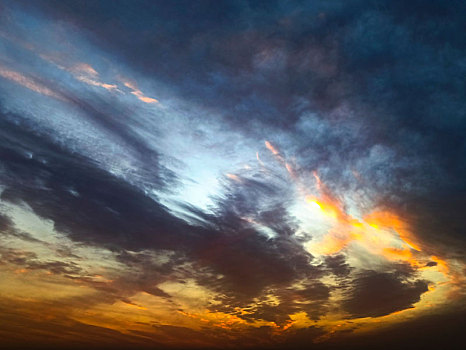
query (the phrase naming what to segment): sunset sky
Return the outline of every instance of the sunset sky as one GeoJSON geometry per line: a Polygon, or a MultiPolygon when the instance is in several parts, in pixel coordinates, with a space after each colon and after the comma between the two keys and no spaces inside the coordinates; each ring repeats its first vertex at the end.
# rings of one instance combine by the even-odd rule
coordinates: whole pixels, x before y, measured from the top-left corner
{"type": "Polygon", "coordinates": [[[245,349],[268,348],[342,349],[421,348],[451,349],[465,346],[466,290],[466,2],[458,0],[312,0],[302,1],[216,0],[0,1],[0,347],[12,348],[245,349]]]}

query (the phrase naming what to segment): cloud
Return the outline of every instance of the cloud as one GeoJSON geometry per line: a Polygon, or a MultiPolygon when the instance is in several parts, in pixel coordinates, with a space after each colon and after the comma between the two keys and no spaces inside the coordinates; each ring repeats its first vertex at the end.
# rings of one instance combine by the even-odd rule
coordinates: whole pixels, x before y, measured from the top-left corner
{"type": "MultiPolygon", "coordinates": [[[[11,136],[4,138],[0,146],[4,155],[2,182],[6,187],[1,196],[2,200],[18,203],[22,201],[28,204],[37,215],[53,222],[55,229],[77,242],[103,247],[119,253],[119,260],[139,272],[124,276],[108,286],[128,295],[137,291],[145,291],[154,295],[169,297],[155,286],[167,279],[176,264],[190,262],[205,267],[206,273],[193,273],[193,277],[203,286],[231,297],[237,305],[247,304],[268,287],[283,288],[297,280],[320,275],[319,269],[308,264],[313,259],[291,235],[294,229],[286,224],[291,221],[281,207],[273,208],[274,217],[269,226],[280,235],[271,240],[253,228],[240,217],[248,215],[259,218],[266,226],[272,213],[267,211],[257,212],[259,201],[277,193],[277,188],[255,180],[248,180],[243,187],[232,187],[230,194],[218,202],[218,210],[214,217],[204,216],[205,223],[200,226],[193,226],[170,214],[164,206],[147,196],[139,189],[97,167],[86,158],[72,154],[43,137],[39,138],[25,129],[21,129],[5,121],[2,130],[11,136]],[[124,251],[140,252],[147,249],[154,251],[167,250],[177,252],[171,263],[156,267],[146,255],[130,255],[124,251]],[[34,158],[27,157],[24,149],[34,149],[34,158]],[[22,145],[15,144],[14,139],[22,139],[22,145]],[[31,186],[17,186],[27,181],[31,186]],[[212,277],[218,274],[222,275],[220,279],[212,277]]],[[[54,268],[43,264],[34,266],[40,268],[54,268]]]]}
{"type": "MultiPolygon", "coordinates": [[[[308,5],[267,5],[267,14],[250,3],[223,3],[211,8],[205,3],[199,6],[185,5],[191,10],[183,14],[171,5],[157,6],[119,3],[111,8],[97,4],[74,5],[51,1],[40,2],[41,11],[55,18],[65,19],[79,27],[88,28],[83,34],[139,73],[165,83],[173,93],[220,112],[223,122],[247,134],[254,134],[266,140],[271,132],[290,132],[293,142],[287,142],[284,151],[290,148],[305,169],[335,169],[326,178],[335,186],[358,186],[353,177],[344,176],[348,171],[357,171],[367,190],[396,201],[395,205],[423,193],[423,198],[433,198],[431,191],[435,188],[464,188],[464,140],[457,131],[462,129],[461,114],[464,110],[461,85],[457,77],[464,75],[460,59],[463,47],[457,33],[461,33],[459,14],[464,5],[455,1],[446,6],[436,0],[416,11],[411,11],[414,5],[388,2],[384,5],[369,5],[358,2],[350,6],[336,3],[318,2],[308,5]],[[263,53],[287,58],[279,62],[287,67],[265,75],[254,67],[255,59],[263,53]],[[109,11],[117,18],[119,13],[134,13],[138,20],[138,26],[131,26],[132,21],[125,17],[117,28],[103,14],[109,11]],[[169,23],[184,23],[173,28],[169,23]],[[308,121],[309,129],[300,129],[308,121]]],[[[138,97],[144,96],[133,82],[126,86],[138,97]]]]}
{"type": "MultiPolygon", "coordinates": [[[[434,349],[444,346],[445,339],[455,339],[454,346],[463,344],[465,339],[461,321],[464,317],[464,310],[457,310],[447,314],[430,313],[421,317],[409,320],[384,327],[379,327],[372,332],[368,332],[362,336],[359,332],[339,332],[326,344],[322,344],[324,349],[332,348],[337,349],[370,349],[375,347],[379,349],[392,349],[395,347],[405,346],[409,348],[430,349],[434,349]]],[[[306,348],[306,344],[303,340],[297,348],[306,348]]]]}
{"type": "Polygon", "coordinates": [[[12,70],[0,65],[0,76],[4,78],[14,82],[28,89],[43,95],[48,96],[55,98],[59,100],[63,100],[63,97],[48,87],[37,81],[31,77],[25,75],[19,72],[12,70]]]}
{"type": "Polygon", "coordinates": [[[0,213],[0,231],[1,233],[5,233],[8,230],[13,226],[13,222],[12,221],[9,217],[5,215],[0,213]]]}
{"type": "Polygon", "coordinates": [[[293,323],[290,316],[296,313],[304,312],[310,320],[317,320],[328,311],[330,293],[332,289],[316,279],[308,278],[301,286],[297,287],[290,286],[273,291],[268,296],[272,296],[278,300],[276,304],[267,302],[266,298],[254,305],[246,309],[250,312],[243,316],[239,316],[249,320],[260,319],[273,322],[280,327],[284,327],[293,323]]]}
{"type": "Polygon", "coordinates": [[[398,311],[413,307],[413,305],[420,300],[420,296],[428,290],[428,286],[425,281],[419,280],[412,282],[407,280],[401,275],[394,273],[385,273],[373,271],[365,271],[357,274],[353,282],[349,297],[343,302],[343,306],[349,314],[351,318],[368,317],[380,317],[398,311]]]}
{"type": "Polygon", "coordinates": [[[349,275],[352,269],[348,263],[347,264],[346,258],[344,255],[338,254],[340,255],[330,255],[325,257],[325,264],[327,268],[331,270],[334,275],[338,277],[345,277],[349,275]]]}
{"type": "Polygon", "coordinates": [[[23,301],[19,303],[15,300],[1,298],[0,303],[2,329],[0,333],[2,336],[9,335],[4,341],[4,345],[11,348],[44,348],[59,349],[64,347],[77,349],[81,349],[87,347],[91,344],[97,344],[102,347],[110,347],[115,349],[136,346],[154,346],[155,344],[162,345],[154,339],[148,341],[142,337],[131,334],[125,334],[106,327],[86,324],[70,318],[66,313],[69,310],[65,307],[58,313],[53,303],[45,307],[36,303],[23,301]],[[48,316],[53,315],[46,320],[42,319],[38,320],[36,315],[48,316]],[[24,327],[29,328],[27,341],[24,336],[24,327]],[[55,314],[51,313],[51,311],[57,312],[55,314]]]}
{"type": "Polygon", "coordinates": [[[98,73],[92,66],[86,63],[78,63],[71,68],[71,70],[77,73],[83,74],[94,77],[98,77],[99,74],[98,73]]]}
{"type": "MultiPolygon", "coordinates": [[[[322,1],[309,4],[267,5],[267,13],[248,2],[224,2],[211,9],[206,3],[197,6],[185,4],[191,10],[183,13],[168,4],[161,7],[148,4],[142,8],[132,4],[120,3],[110,10],[102,5],[90,4],[75,6],[46,0],[40,7],[49,14],[86,28],[95,41],[141,73],[167,83],[174,92],[221,112],[224,122],[248,133],[259,134],[263,139],[270,130],[291,130],[310,113],[336,127],[317,141],[314,129],[297,141],[300,157],[316,153],[316,158],[305,162],[305,166],[337,168],[357,164],[360,157],[361,171],[370,186],[380,191],[409,197],[411,190],[430,190],[435,182],[448,183],[449,179],[436,173],[448,172],[457,184],[462,183],[461,172],[464,156],[464,143],[457,131],[463,126],[460,116],[464,109],[461,84],[457,77],[464,75],[461,59],[464,48],[457,34],[462,32],[458,15],[465,6],[456,0],[445,6],[443,2],[434,1],[416,11],[411,10],[417,5],[387,2],[382,5],[357,3],[350,5],[322,1]],[[382,164],[364,158],[364,153],[379,144],[395,151],[391,160],[382,164]],[[279,63],[286,67],[274,70],[265,76],[253,63],[261,57],[287,57],[279,63]],[[102,13],[137,13],[139,26],[131,27],[129,18],[123,18],[122,26],[117,28],[102,13]],[[354,121],[358,129],[344,132],[354,121]],[[168,23],[183,23],[183,27],[172,26],[168,23]]],[[[340,183],[347,181],[339,175],[334,178],[340,183]]]]}
{"type": "Polygon", "coordinates": [[[38,56],[47,62],[52,64],[61,70],[71,73],[73,77],[77,80],[92,86],[96,86],[104,88],[110,91],[120,92],[122,91],[118,89],[118,85],[114,84],[105,83],[100,80],[99,74],[90,64],[82,62],[76,63],[75,64],[68,62],[69,59],[67,60],[62,57],[55,55],[40,53],[39,54],[40,50],[33,47],[33,46],[29,49],[33,52],[38,52],[38,56]]]}
{"type": "Polygon", "coordinates": [[[7,249],[1,248],[0,253],[1,257],[0,262],[2,264],[14,264],[25,269],[24,272],[31,270],[44,270],[56,274],[67,274],[72,275],[81,273],[81,268],[77,264],[54,260],[41,261],[34,252],[23,251],[11,249],[7,249]]]}
{"type": "Polygon", "coordinates": [[[173,227],[180,225],[178,220],[172,219],[161,206],[138,190],[95,166],[84,157],[72,155],[57,145],[26,132],[11,124],[3,122],[2,131],[9,133],[0,146],[5,154],[3,165],[7,170],[2,176],[3,184],[7,186],[1,195],[4,200],[16,201],[21,200],[27,202],[36,213],[42,217],[54,221],[57,230],[68,233],[73,237],[92,243],[113,244],[117,247],[139,249],[145,246],[151,240],[157,241],[157,237],[153,237],[148,234],[154,226],[160,230],[172,220],[173,227]],[[14,184],[19,180],[38,184],[43,183],[48,185],[42,186],[19,187],[14,184]],[[35,157],[31,159],[26,156],[25,149],[34,149],[35,157]],[[21,146],[15,143],[13,135],[23,140],[21,146]],[[73,189],[80,195],[76,196],[69,189],[73,189]],[[75,215],[77,209],[80,213],[79,217],[75,215]],[[134,228],[133,222],[139,223],[134,228]],[[165,219],[167,224],[161,224],[165,219]]]}
{"type": "MultiPolygon", "coordinates": [[[[74,300],[78,305],[122,302],[131,307],[143,307],[132,299],[146,293],[175,309],[177,300],[166,284],[193,285],[212,296],[211,302],[201,306],[211,313],[224,313],[240,320],[269,325],[255,329],[211,333],[212,321],[198,330],[159,324],[151,330],[170,343],[180,334],[210,345],[210,340],[244,336],[244,343],[278,344],[277,333],[290,334],[289,345],[332,334],[343,338],[359,326],[347,325],[359,318],[377,318],[414,307],[428,288],[422,271],[438,284],[461,283],[464,256],[464,206],[466,145],[464,138],[464,53],[463,2],[408,2],[321,1],[295,3],[241,1],[165,3],[141,2],[86,2],[40,1],[3,5],[20,13],[18,25],[3,20],[2,30],[17,32],[48,53],[58,49],[75,54],[67,63],[51,55],[41,57],[54,65],[39,66],[21,40],[21,50],[5,50],[7,59],[0,69],[0,77],[37,93],[42,102],[21,107],[28,112],[48,114],[48,96],[59,100],[66,107],[52,117],[58,125],[68,117],[84,124],[82,134],[100,131],[94,139],[83,138],[79,148],[66,143],[80,137],[74,128],[55,134],[56,128],[47,129],[43,119],[2,112],[0,138],[2,201],[28,205],[37,216],[52,223],[57,233],[71,242],[68,249],[56,250],[58,257],[45,258],[33,250],[4,248],[1,261],[29,269],[49,271],[95,290],[91,299],[81,295],[74,300]],[[187,190],[180,185],[186,173],[197,181],[214,162],[211,177],[220,184],[204,209],[171,200],[170,193],[187,190]],[[74,245],[112,253],[115,267],[113,278],[89,276],[80,262],[72,263],[74,245]],[[307,328],[300,330],[291,325],[300,310],[307,322],[317,322],[328,313],[346,311],[345,330],[307,328]],[[160,86],[160,101],[167,99],[167,114],[127,103],[123,94],[111,94],[75,82],[126,93],[144,103],[156,105],[159,100],[148,96],[147,86],[160,86]],[[93,144],[99,138],[119,147],[107,164],[88,150],[104,153],[108,150],[93,144]],[[57,33],[34,35],[34,27],[57,22],[57,33]],[[217,165],[226,148],[236,159],[217,172],[217,165]],[[296,209],[304,192],[316,212],[296,209]],[[186,158],[198,163],[191,169],[185,164],[179,144],[192,149],[186,158]],[[319,224],[320,216],[338,219],[333,231],[319,224]],[[325,234],[329,249],[311,250],[311,245],[325,234]],[[369,220],[374,207],[379,213],[397,214],[369,220]],[[139,84],[122,76],[145,77],[139,84]],[[413,262],[409,265],[393,265],[388,260],[413,262]],[[127,174],[114,170],[127,167],[127,174]],[[168,147],[165,138],[175,139],[168,147]]],[[[15,227],[16,219],[0,215],[1,238],[25,244],[45,244],[15,227]]],[[[5,101],[2,111],[17,110],[22,100],[5,101]]],[[[131,334],[154,339],[152,332],[131,334]]],[[[199,317],[191,317],[190,322],[202,322],[199,317]]]]}
{"type": "Polygon", "coordinates": [[[78,63],[68,68],[64,68],[72,73],[75,78],[80,81],[90,85],[104,88],[110,91],[119,91],[117,84],[112,84],[104,83],[99,80],[99,73],[90,65],[86,63],[78,63]]]}
{"type": "Polygon", "coordinates": [[[131,90],[131,94],[135,95],[140,101],[151,104],[152,103],[158,103],[159,101],[153,98],[148,97],[143,94],[141,90],[139,90],[135,83],[125,80],[123,82],[125,86],[131,90]]]}
{"type": "Polygon", "coordinates": [[[45,243],[40,240],[31,236],[29,233],[20,231],[16,228],[12,219],[8,216],[0,212],[0,238],[9,236],[18,238],[21,240],[30,242],[41,243],[45,243]]]}

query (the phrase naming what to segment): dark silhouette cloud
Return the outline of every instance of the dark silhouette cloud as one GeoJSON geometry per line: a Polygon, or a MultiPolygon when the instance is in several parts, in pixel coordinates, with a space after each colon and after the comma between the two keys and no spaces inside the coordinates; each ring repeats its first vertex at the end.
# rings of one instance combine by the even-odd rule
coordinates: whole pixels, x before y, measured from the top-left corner
{"type": "MultiPolygon", "coordinates": [[[[4,155],[3,166],[8,170],[3,176],[3,183],[7,185],[2,194],[2,200],[13,202],[25,201],[41,218],[52,220],[57,231],[65,233],[74,241],[105,247],[119,253],[118,259],[135,270],[109,286],[102,285],[107,290],[142,291],[158,296],[169,297],[154,285],[164,281],[176,265],[185,262],[191,262],[205,267],[208,272],[207,277],[201,275],[197,277],[201,284],[235,298],[236,305],[246,305],[268,287],[283,288],[300,279],[317,278],[323,274],[320,268],[311,266],[312,257],[290,234],[293,230],[285,225],[289,220],[282,209],[276,210],[275,220],[280,221],[279,227],[272,222],[271,226],[279,235],[271,240],[253,228],[241,216],[250,214],[267,219],[268,212],[256,213],[258,200],[264,200],[279,189],[258,181],[249,181],[245,187],[233,187],[229,195],[218,202],[219,211],[214,218],[204,217],[207,222],[204,226],[192,226],[170,214],[166,208],[134,187],[95,166],[90,160],[68,152],[47,140],[3,120],[3,140],[0,146],[4,155]],[[167,249],[178,253],[170,262],[159,266],[154,265],[150,257],[142,253],[129,255],[126,251],[142,251],[146,249],[157,250],[167,249]],[[34,149],[34,158],[26,156],[29,149],[34,149]],[[213,274],[220,274],[223,278],[209,278],[213,274]],[[22,139],[21,146],[17,141],[22,139]]],[[[68,271],[65,266],[51,266],[55,263],[43,263],[30,267],[51,269],[68,274],[76,271],[68,271]]]]}
{"type": "Polygon", "coordinates": [[[1,214],[0,215],[0,231],[3,233],[8,230],[13,226],[13,223],[9,217],[5,215],[1,214]]]}
{"type": "Polygon", "coordinates": [[[428,286],[425,281],[419,280],[412,282],[406,280],[401,276],[395,273],[383,273],[372,271],[366,271],[358,274],[352,284],[352,289],[349,297],[345,300],[343,304],[345,308],[353,318],[364,317],[377,317],[385,315],[412,307],[412,305],[420,300],[420,296],[428,290],[428,286]]]}
{"type": "Polygon", "coordinates": [[[347,262],[345,256],[341,255],[332,255],[327,257],[326,256],[325,261],[327,268],[331,270],[333,274],[337,276],[338,277],[343,277],[343,278],[349,275],[351,271],[351,268],[347,262]]]}

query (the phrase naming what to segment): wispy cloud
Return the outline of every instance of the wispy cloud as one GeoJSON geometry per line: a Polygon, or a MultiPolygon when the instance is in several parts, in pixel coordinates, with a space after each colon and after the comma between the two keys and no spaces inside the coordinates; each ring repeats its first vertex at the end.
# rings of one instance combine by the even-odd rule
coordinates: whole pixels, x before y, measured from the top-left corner
{"type": "Polygon", "coordinates": [[[132,90],[131,94],[135,95],[140,101],[151,104],[152,103],[157,103],[160,102],[156,99],[148,97],[143,94],[141,90],[138,89],[137,85],[133,82],[127,80],[123,80],[123,84],[129,89],[132,90]]]}
{"type": "Polygon", "coordinates": [[[52,97],[56,99],[63,100],[63,98],[61,95],[45,85],[39,82],[35,79],[29,76],[25,75],[21,73],[7,68],[7,67],[0,65],[0,76],[24,87],[30,90],[46,96],[52,97]]]}

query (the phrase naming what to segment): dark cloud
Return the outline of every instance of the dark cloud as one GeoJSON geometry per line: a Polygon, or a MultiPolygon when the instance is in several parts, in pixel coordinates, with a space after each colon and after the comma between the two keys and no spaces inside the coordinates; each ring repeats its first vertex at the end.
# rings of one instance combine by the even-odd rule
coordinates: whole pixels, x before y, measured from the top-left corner
{"type": "Polygon", "coordinates": [[[251,303],[253,298],[259,296],[268,288],[285,288],[291,284],[303,279],[313,280],[325,274],[322,268],[310,265],[314,259],[293,236],[296,230],[294,220],[281,205],[289,198],[286,193],[275,184],[257,180],[244,178],[240,184],[235,183],[225,189],[223,198],[217,198],[217,209],[214,221],[217,233],[208,240],[204,242],[201,249],[195,252],[197,260],[202,262],[211,268],[213,272],[221,274],[225,278],[212,280],[212,288],[228,296],[226,302],[232,310],[237,306],[243,307],[251,303]],[[270,237],[254,226],[261,225],[274,232],[275,236],[270,237]],[[254,225],[250,223],[247,218],[254,220],[254,225]]]}
{"type": "Polygon", "coordinates": [[[310,320],[317,320],[327,312],[328,302],[331,290],[332,289],[317,280],[306,280],[301,287],[291,287],[279,289],[272,292],[272,295],[278,299],[278,305],[269,304],[265,300],[257,304],[251,308],[251,313],[243,317],[248,320],[261,319],[273,322],[280,326],[284,326],[291,321],[290,315],[300,312],[305,312],[310,320]]]}
{"type": "Polygon", "coordinates": [[[294,235],[298,229],[298,225],[289,214],[283,203],[281,203],[272,208],[263,211],[259,213],[258,217],[258,221],[266,224],[272,230],[279,235],[290,236],[294,235]]]}
{"type": "MultiPolygon", "coordinates": [[[[3,166],[8,170],[4,182],[7,186],[2,195],[2,199],[12,201],[24,200],[41,217],[53,220],[56,229],[67,234],[76,241],[103,246],[119,252],[118,259],[131,269],[131,274],[123,275],[111,283],[96,283],[84,276],[78,278],[106,294],[107,298],[126,300],[140,290],[166,299],[171,297],[156,286],[172,276],[177,266],[188,261],[202,267],[198,272],[188,271],[200,284],[220,293],[221,306],[213,306],[212,310],[233,313],[236,307],[249,307],[254,299],[267,292],[279,300],[279,305],[273,306],[264,301],[253,307],[245,319],[262,319],[282,325],[289,321],[289,315],[304,310],[311,319],[317,319],[325,313],[331,290],[317,279],[329,272],[340,278],[347,278],[351,271],[343,255],[327,256],[323,266],[311,266],[312,258],[293,237],[293,220],[282,207],[274,205],[273,197],[284,198],[278,187],[255,180],[244,179],[242,184],[226,184],[226,196],[217,199],[217,211],[213,217],[201,213],[203,226],[192,226],[173,216],[161,205],[135,188],[94,166],[87,159],[71,154],[51,143],[4,121],[4,130],[8,132],[1,145],[4,156],[3,166]],[[277,232],[277,237],[269,238],[255,230],[243,217],[250,215],[277,232]],[[151,249],[156,255],[159,248],[177,252],[166,263],[158,264],[145,249],[151,249]],[[34,158],[25,157],[25,149],[34,149],[34,158]],[[293,283],[304,282],[303,287],[290,287],[293,283]],[[14,142],[13,135],[22,140],[21,146],[14,142]],[[261,206],[267,200],[271,208],[261,206]],[[72,187],[78,196],[69,192],[72,187]],[[16,183],[28,184],[20,187],[16,183]]],[[[352,317],[376,317],[411,307],[428,288],[425,281],[409,282],[405,279],[414,271],[400,267],[395,274],[370,271],[356,275],[343,305],[352,317]]],[[[31,269],[43,269],[67,275],[80,274],[79,270],[68,263],[36,261],[36,256],[16,255],[7,262],[23,265],[31,269]]],[[[187,277],[186,271],[179,275],[180,281],[187,277]]]]}
{"type": "Polygon", "coordinates": [[[67,233],[78,240],[106,245],[112,249],[128,248],[137,250],[152,244],[169,248],[168,231],[182,231],[182,228],[174,230],[177,226],[183,227],[180,221],[170,216],[163,207],[137,189],[114,176],[100,169],[85,157],[70,153],[52,142],[31,133],[14,124],[3,121],[1,131],[3,139],[1,145],[3,173],[2,180],[7,187],[2,194],[2,199],[12,201],[24,201],[41,217],[53,220],[56,230],[67,233]],[[159,235],[148,234],[156,227],[159,235]],[[31,158],[27,157],[30,151],[35,155],[31,158]]]}
{"type": "MultiPolygon", "coordinates": [[[[391,349],[395,348],[408,349],[436,349],[445,346],[445,342],[448,338],[450,341],[449,347],[453,349],[461,349],[466,341],[463,327],[462,326],[465,315],[464,307],[459,309],[445,314],[430,313],[419,318],[381,328],[363,335],[355,333],[343,333],[337,334],[329,341],[322,344],[322,349],[391,349]]],[[[305,342],[301,342],[296,348],[306,348],[305,342]]]]}
{"type": "MultiPolygon", "coordinates": [[[[303,170],[322,168],[324,180],[335,189],[344,189],[351,184],[360,187],[352,176],[344,175],[351,169],[360,173],[366,192],[376,193],[380,202],[400,210],[413,202],[437,206],[437,197],[448,203],[457,203],[456,194],[465,192],[466,152],[464,115],[466,111],[463,60],[465,48],[461,33],[465,30],[461,15],[465,9],[464,2],[435,0],[428,3],[397,1],[355,2],[326,1],[289,3],[244,1],[203,1],[176,3],[136,1],[100,2],[43,1],[21,4],[24,8],[75,24],[88,39],[109,52],[141,74],[165,83],[169,94],[174,94],[221,113],[223,122],[243,132],[264,139],[269,137],[271,131],[288,131],[293,133],[294,145],[286,145],[302,164],[303,170]]],[[[465,224],[460,214],[461,202],[453,208],[455,223],[434,215],[446,236],[464,230],[465,224]]],[[[86,103],[79,102],[91,115],[95,114],[86,103]]],[[[112,119],[120,133],[128,133],[112,119]]],[[[418,213],[424,217],[432,217],[428,211],[418,213]]],[[[106,117],[96,116],[100,123],[105,123],[106,117]]],[[[129,134],[129,142],[139,142],[129,134]]]]}
{"type": "Polygon", "coordinates": [[[14,223],[9,216],[5,215],[0,212],[0,237],[2,236],[6,237],[7,236],[19,238],[21,240],[25,241],[45,244],[44,242],[34,237],[30,234],[26,232],[22,232],[15,227],[14,223]]]}
{"type": "Polygon", "coordinates": [[[221,304],[214,304],[210,309],[234,314],[247,320],[260,319],[271,321],[282,326],[290,320],[290,315],[299,311],[305,311],[311,319],[318,319],[326,310],[326,306],[331,290],[318,279],[329,272],[322,266],[312,266],[313,256],[304,250],[300,243],[294,236],[296,229],[296,222],[283,207],[289,195],[282,190],[280,186],[255,180],[242,179],[242,183],[227,188],[226,195],[217,201],[219,209],[215,219],[223,235],[207,243],[205,248],[201,253],[201,261],[205,260],[208,266],[225,277],[221,279],[214,278],[204,283],[222,294],[217,299],[221,304]],[[263,233],[259,234],[252,227],[260,223],[277,234],[272,239],[263,233]],[[268,297],[277,298],[279,305],[269,304],[268,297]],[[243,315],[237,311],[237,307],[246,309],[250,313],[243,315]],[[254,218],[254,225],[243,218],[254,218]],[[255,303],[252,298],[259,298],[261,302],[255,303]],[[293,287],[294,283],[300,283],[301,287],[293,287]]]}
{"type": "MultiPolygon", "coordinates": [[[[132,66],[159,79],[169,82],[185,96],[189,95],[208,104],[225,104],[226,109],[242,111],[236,117],[243,121],[252,117],[269,122],[289,124],[293,122],[291,106],[297,97],[305,97],[315,106],[327,109],[363,96],[365,101],[373,106],[381,104],[390,111],[396,108],[394,117],[399,121],[405,115],[407,120],[423,121],[426,98],[441,91],[441,96],[453,102],[462,88],[458,73],[462,69],[458,54],[465,48],[460,34],[465,27],[459,17],[464,5],[461,1],[442,2],[434,1],[421,5],[417,2],[388,1],[378,2],[354,1],[343,3],[336,1],[299,2],[290,4],[246,1],[232,2],[199,1],[194,4],[188,1],[176,5],[162,2],[142,1],[133,2],[117,1],[110,6],[106,3],[77,3],[65,1],[40,1],[33,5],[46,13],[76,24],[90,39],[114,53],[132,66]],[[449,89],[439,90],[438,85],[448,83],[449,89]],[[263,113],[266,103],[270,107],[263,113]]],[[[445,100],[430,98],[428,111],[439,121],[440,115],[432,106],[446,106],[445,100]]],[[[460,115],[461,111],[453,108],[448,111],[460,115]]],[[[455,118],[449,118],[448,122],[461,122],[455,118]]]]}
{"type": "Polygon", "coordinates": [[[12,228],[14,224],[13,223],[11,219],[7,216],[0,213],[0,231],[3,233],[8,230],[12,228]]]}
{"type": "Polygon", "coordinates": [[[36,259],[37,255],[33,252],[22,251],[9,249],[2,249],[1,255],[2,261],[2,263],[12,263],[18,265],[25,265],[29,263],[32,259],[36,259]]]}
{"type": "Polygon", "coordinates": [[[109,328],[86,324],[72,319],[66,314],[68,309],[61,304],[62,310],[57,310],[57,304],[51,303],[45,308],[30,302],[18,304],[15,300],[2,299],[0,303],[1,319],[0,338],[4,347],[11,349],[61,349],[65,347],[72,349],[82,349],[88,347],[92,344],[98,344],[99,348],[128,348],[136,346],[152,346],[162,345],[154,339],[148,340],[138,336],[122,333],[109,328]],[[37,319],[36,315],[48,315],[53,309],[54,315],[46,321],[42,319],[37,319]],[[27,328],[27,338],[23,335],[27,328]]]}
{"type": "Polygon", "coordinates": [[[414,232],[419,232],[425,241],[425,249],[432,252],[435,250],[443,255],[458,259],[464,259],[466,251],[466,244],[464,235],[466,224],[462,209],[466,207],[466,188],[455,187],[447,190],[443,189],[436,189],[432,190],[429,196],[413,196],[404,201],[403,215],[408,218],[413,228],[414,232]]]}
{"type": "Polygon", "coordinates": [[[353,282],[349,297],[343,302],[343,306],[352,318],[367,317],[377,317],[390,314],[391,313],[413,307],[413,305],[420,300],[420,296],[429,289],[425,281],[419,280],[412,282],[395,273],[387,273],[372,271],[366,271],[357,274],[353,282]]]}
{"type": "MultiPolygon", "coordinates": [[[[135,112],[114,98],[110,99],[105,99],[98,95],[74,91],[61,82],[52,81],[42,78],[25,75],[25,79],[31,79],[40,86],[52,92],[55,97],[66,103],[67,107],[77,111],[84,122],[88,121],[106,136],[117,144],[123,145],[126,151],[139,161],[138,178],[139,186],[150,189],[167,190],[169,185],[174,187],[178,180],[175,173],[160,164],[160,153],[137,133],[136,128],[141,126],[141,122],[133,117],[135,112]]],[[[35,120],[26,116],[16,114],[12,119],[15,121],[19,119],[31,129],[40,130],[45,134],[47,129],[35,120]]],[[[49,131],[51,139],[56,138],[63,146],[63,139],[49,131]]],[[[1,102],[4,107],[5,98],[1,98],[1,102]]],[[[158,134],[154,129],[153,134],[158,134]]]]}
{"type": "Polygon", "coordinates": [[[56,274],[70,274],[72,275],[79,274],[83,271],[76,263],[56,260],[43,260],[38,258],[37,253],[8,248],[0,248],[0,264],[12,264],[28,270],[44,270],[56,274]]]}
{"type": "Polygon", "coordinates": [[[346,257],[344,255],[338,254],[340,255],[335,255],[327,256],[325,259],[325,264],[328,269],[336,276],[342,278],[347,277],[350,273],[352,269],[346,261],[346,257]]]}
{"type": "Polygon", "coordinates": [[[14,202],[24,201],[42,218],[52,220],[57,231],[65,233],[75,241],[105,247],[120,253],[118,259],[135,270],[128,276],[124,276],[110,286],[102,285],[105,290],[118,290],[126,296],[141,290],[155,295],[169,297],[155,286],[164,281],[177,265],[186,260],[207,268],[208,276],[198,276],[198,281],[205,286],[234,298],[237,305],[246,305],[268,287],[282,288],[300,279],[322,276],[320,268],[311,266],[312,256],[292,237],[293,227],[286,226],[290,220],[283,209],[271,208],[276,216],[270,225],[279,235],[271,240],[253,228],[241,216],[250,214],[263,220],[266,226],[271,211],[257,212],[258,202],[279,193],[276,187],[254,180],[247,180],[244,186],[233,186],[226,198],[217,200],[218,210],[214,218],[204,215],[204,226],[191,226],[170,214],[163,206],[134,187],[95,166],[90,160],[67,151],[46,139],[8,122],[3,120],[3,140],[0,145],[3,156],[3,183],[7,186],[2,195],[3,200],[14,202]],[[155,252],[161,249],[177,252],[174,261],[157,267],[145,254],[130,255],[124,251],[141,251],[149,248],[155,252]],[[27,150],[34,150],[34,157],[27,157],[27,150]],[[221,274],[221,279],[208,277],[221,274]]]}

